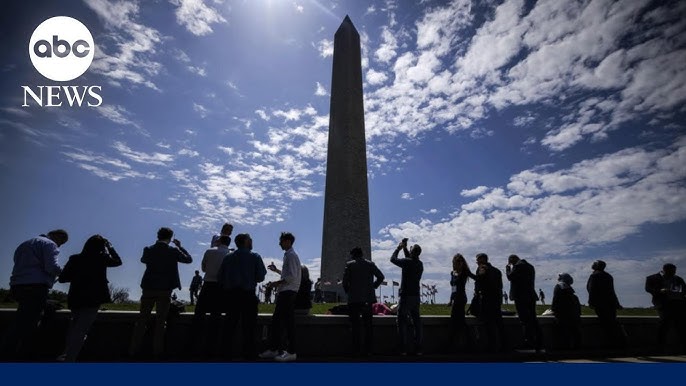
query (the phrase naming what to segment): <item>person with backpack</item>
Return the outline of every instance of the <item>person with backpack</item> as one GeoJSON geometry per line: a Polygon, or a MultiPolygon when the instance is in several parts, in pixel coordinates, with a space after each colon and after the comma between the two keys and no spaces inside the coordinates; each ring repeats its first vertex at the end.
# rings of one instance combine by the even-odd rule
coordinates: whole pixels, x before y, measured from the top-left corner
{"type": "Polygon", "coordinates": [[[558,282],[554,288],[551,310],[553,311],[555,320],[555,332],[558,348],[567,349],[576,349],[580,347],[581,343],[581,307],[580,302],[572,287],[573,281],[572,276],[567,273],[562,273],[558,275],[558,282]]]}

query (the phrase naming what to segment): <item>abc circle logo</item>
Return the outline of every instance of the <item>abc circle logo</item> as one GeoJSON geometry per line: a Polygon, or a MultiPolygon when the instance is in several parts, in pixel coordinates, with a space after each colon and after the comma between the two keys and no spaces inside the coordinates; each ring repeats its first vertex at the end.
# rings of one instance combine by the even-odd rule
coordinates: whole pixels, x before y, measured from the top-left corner
{"type": "Polygon", "coordinates": [[[58,16],[47,19],[34,30],[29,43],[29,53],[32,64],[40,74],[54,81],[70,81],[82,75],[90,66],[93,60],[95,47],[93,38],[87,27],[79,21],[73,18],[65,16],[58,16]]]}

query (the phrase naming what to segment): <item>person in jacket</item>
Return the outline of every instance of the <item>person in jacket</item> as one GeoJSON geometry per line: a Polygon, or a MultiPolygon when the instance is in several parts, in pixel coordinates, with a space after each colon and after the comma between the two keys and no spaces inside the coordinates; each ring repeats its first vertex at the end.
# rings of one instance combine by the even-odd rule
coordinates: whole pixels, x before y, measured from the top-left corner
{"type": "Polygon", "coordinates": [[[376,301],[375,291],[381,284],[385,278],[374,262],[364,258],[362,248],[356,247],[350,251],[350,259],[346,264],[343,277],[342,285],[344,290],[348,297],[348,313],[352,331],[352,346],[354,355],[371,355],[373,343],[372,316],[372,306],[376,301]],[[364,337],[361,344],[360,334],[363,332],[364,337]]]}
{"type": "Polygon", "coordinates": [[[110,242],[101,235],[93,235],[85,243],[81,253],[70,256],[59,277],[59,283],[70,283],[68,294],[68,307],[71,311],[70,325],[67,333],[65,351],[57,360],[71,362],[76,361],[86,338],[87,334],[95,320],[101,304],[112,302],[108,285],[107,268],[122,265],[122,260],[110,242]]]}
{"type": "Polygon", "coordinates": [[[617,297],[614,287],[612,275],[605,271],[606,263],[601,260],[597,260],[592,265],[592,272],[587,282],[588,300],[589,307],[593,308],[596,314],[610,347],[617,348],[623,348],[626,344],[626,339],[624,331],[617,319],[617,310],[623,309],[617,297]]]}
{"type": "Polygon", "coordinates": [[[538,322],[536,312],[536,302],[539,300],[535,289],[535,268],[524,259],[520,259],[517,255],[513,254],[508,257],[508,264],[506,267],[506,275],[511,284],[511,293],[510,298],[514,301],[517,314],[523,329],[524,335],[524,348],[529,349],[533,348],[537,351],[541,350],[543,345],[542,338],[542,331],[538,322]]]}
{"type": "Polygon", "coordinates": [[[243,360],[249,361],[257,358],[255,329],[257,325],[258,305],[258,299],[256,295],[257,284],[263,281],[267,272],[261,256],[252,251],[253,245],[249,234],[245,233],[236,235],[235,241],[237,250],[229,254],[223,260],[218,275],[218,281],[220,286],[225,293],[228,305],[224,335],[224,346],[231,354],[233,336],[239,320],[241,321],[242,335],[242,352],[243,360]]]}
{"type": "Polygon", "coordinates": [[[153,339],[153,355],[157,358],[164,352],[164,337],[167,316],[169,312],[172,292],[175,288],[181,289],[178,267],[178,263],[192,264],[192,257],[181,245],[179,239],[173,239],[174,232],[170,228],[164,227],[158,230],[156,243],[144,248],[141,262],[147,266],[141,281],[142,295],[140,301],[140,315],[135,324],[129,351],[130,357],[138,354],[143,337],[145,333],[147,323],[151,316],[152,308],[156,307],[155,329],[153,339]],[[171,246],[172,241],[175,246],[171,246]]]}
{"type": "Polygon", "coordinates": [[[645,290],[652,295],[652,302],[658,312],[659,320],[657,339],[658,346],[661,350],[665,350],[666,339],[669,328],[673,325],[678,335],[682,352],[686,354],[686,284],[682,278],[676,274],[676,265],[669,263],[663,265],[661,272],[648,276],[645,282],[645,290]]]}
{"type": "Polygon", "coordinates": [[[486,348],[492,352],[508,350],[508,340],[506,335],[501,311],[503,284],[501,271],[490,264],[488,255],[484,253],[476,254],[477,270],[475,275],[474,296],[470,309],[477,318],[480,326],[484,331],[482,335],[487,341],[486,348]]]}
{"type": "Polygon", "coordinates": [[[581,307],[578,299],[572,286],[573,280],[572,276],[567,273],[562,273],[558,275],[558,281],[554,288],[551,309],[554,313],[557,341],[557,347],[564,349],[576,349],[580,347],[581,341],[581,307]]]}

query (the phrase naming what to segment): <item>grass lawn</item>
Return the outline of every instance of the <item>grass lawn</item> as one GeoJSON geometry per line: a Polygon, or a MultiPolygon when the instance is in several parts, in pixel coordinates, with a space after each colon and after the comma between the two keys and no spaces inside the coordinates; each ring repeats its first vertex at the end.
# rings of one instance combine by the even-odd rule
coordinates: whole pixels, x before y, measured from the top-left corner
{"type": "MultiPolygon", "coordinates": [[[[446,304],[421,304],[421,315],[450,315],[450,307],[446,304]]],[[[657,316],[657,312],[652,308],[627,308],[618,311],[618,315],[623,316],[657,316]]],[[[109,310],[132,311],[138,311],[139,307],[138,303],[129,303],[125,304],[104,304],[102,308],[109,310]]],[[[313,304],[311,314],[326,314],[329,309],[339,303],[322,303],[320,304],[313,304]]],[[[272,314],[274,310],[274,304],[259,304],[258,309],[260,313],[272,314]]],[[[593,310],[585,306],[582,306],[582,315],[594,315],[593,310]]],[[[16,303],[0,303],[0,308],[16,308],[16,303]]],[[[550,306],[537,305],[537,315],[543,313],[550,306]]],[[[514,304],[503,305],[502,310],[514,311],[514,304]]],[[[185,312],[194,312],[194,306],[186,305],[185,312]]]]}

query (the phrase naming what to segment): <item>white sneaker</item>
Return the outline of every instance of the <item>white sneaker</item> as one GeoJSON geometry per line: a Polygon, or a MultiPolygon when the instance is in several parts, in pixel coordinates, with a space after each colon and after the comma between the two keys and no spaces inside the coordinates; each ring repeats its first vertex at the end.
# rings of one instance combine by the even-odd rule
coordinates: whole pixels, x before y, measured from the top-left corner
{"type": "Polygon", "coordinates": [[[280,355],[279,354],[277,351],[271,350],[268,349],[258,355],[259,358],[264,359],[273,359],[280,355]]]}
{"type": "Polygon", "coordinates": [[[296,353],[289,353],[288,351],[284,351],[282,354],[275,357],[275,361],[282,362],[289,362],[294,361],[298,358],[296,353]]]}

